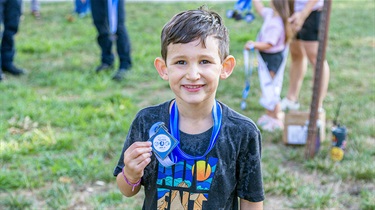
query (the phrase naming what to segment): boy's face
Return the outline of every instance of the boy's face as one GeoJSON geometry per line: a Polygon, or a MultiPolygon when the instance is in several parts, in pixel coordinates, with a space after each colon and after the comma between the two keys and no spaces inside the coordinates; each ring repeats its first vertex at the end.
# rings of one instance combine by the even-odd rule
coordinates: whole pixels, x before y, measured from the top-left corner
{"type": "Polygon", "coordinates": [[[160,58],[155,59],[155,66],[163,79],[169,81],[170,87],[176,96],[176,100],[180,100],[190,104],[197,104],[206,102],[214,99],[215,97],[220,78],[223,79],[227,78],[231,73],[235,65],[235,61],[232,56],[228,56],[222,64],[220,59],[218,45],[218,41],[211,36],[206,38],[205,43],[206,47],[203,47],[199,39],[185,44],[170,44],[168,47],[167,60],[165,61],[160,58]]]}

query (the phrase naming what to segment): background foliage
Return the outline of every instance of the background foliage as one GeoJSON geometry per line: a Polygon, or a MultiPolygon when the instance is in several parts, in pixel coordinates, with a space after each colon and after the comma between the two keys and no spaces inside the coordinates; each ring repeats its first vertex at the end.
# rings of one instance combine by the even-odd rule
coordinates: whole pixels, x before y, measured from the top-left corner
{"type": "MultiPolygon", "coordinates": [[[[94,69],[99,63],[100,52],[96,42],[96,32],[92,24],[91,17],[77,18],[72,22],[66,21],[73,8],[72,2],[42,3],[42,20],[35,20],[28,11],[29,5],[25,3],[24,14],[16,40],[17,52],[15,64],[28,70],[28,74],[18,78],[7,75],[5,81],[0,82],[0,159],[1,163],[0,184],[0,209],[77,209],[81,208],[98,209],[141,209],[143,193],[133,198],[124,198],[117,189],[112,171],[117,162],[128,127],[137,111],[143,107],[162,102],[173,97],[167,83],[159,78],[153,66],[153,59],[160,55],[160,31],[165,22],[175,13],[187,9],[195,9],[203,3],[142,3],[130,2],[126,4],[128,29],[132,44],[133,71],[122,83],[116,83],[110,79],[114,71],[95,74],[94,69]]],[[[328,95],[325,102],[327,117],[327,137],[316,157],[310,160],[304,159],[304,147],[293,147],[284,145],[281,139],[282,133],[271,134],[263,131],[263,168],[266,197],[264,209],[375,209],[375,160],[374,101],[375,73],[374,68],[375,28],[374,1],[359,1],[333,1],[327,57],[331,68],[331,77],[328,95]],[[344,160],[338,163],[332,162],[329,156],[331,123],[339,101],[343,102],[339,119],[348,129],[348,144],[344,160]]],[[[249,109],[242,111],[239,107],[243,85],[243,69],[242,46],[249,39],[254,39],[261,25],[260,17],[250,24],[225,18],[225,11],[233,7],[233,3],[217,3],[209,2],[208,6],[222,14],[230,31],[231,43],[231,52],[237,59],[238,64],[234,73],[228,80],[221,81],[217,98],[255,121],[264,111],[258,103],[260,92],[258,76],[255,72],[251,78],[253,86],[248,101],[249,109]]],[[[311,98],[312,69],[307,73],[300,97],[303,110],[308,110],[311,98]]],[[[284,86],[288,88],[289,78],[286,70],[284,86]]],[[[282,95],[286,93],[285,87],[282,95]]]]}

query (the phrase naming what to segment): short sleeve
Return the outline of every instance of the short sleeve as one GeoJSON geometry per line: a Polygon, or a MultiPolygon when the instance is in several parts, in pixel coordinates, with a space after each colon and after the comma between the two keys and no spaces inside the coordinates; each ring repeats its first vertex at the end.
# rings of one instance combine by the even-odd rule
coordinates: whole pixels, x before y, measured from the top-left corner
{"type": "Polygon", "coordinates": [[[281,37],[284,37],[284,31],[283,27],[282,22],[280,23],[277,18],[273,18],[268,21],[267,20],[267,24],[265,27],[262,32],[263,33],[262,40],[264,42],[270,43],[272,46],[276,46],[279,42],[281,37]]]}
{"type": "Polygon", "coordinates": [[[259,202],[264,200],[264,195],[262,175],[261,166],[261,135],[259,130],[256,130],[256,132],[253,132],[251,136],[248,137],[249,139],[242,147],[239,157],[238,164],[239,162],[239,180],[237,188],[238,196],[243,199],[253,202],[259,202]]]}
{"type": "Polygon", "coordinates": [[[264,7],[261,12],[261,14],[262,18],[266,20],[267,19],[271,18],[273,15],[273,10],[271,8],[265,7],[264,7]]]}

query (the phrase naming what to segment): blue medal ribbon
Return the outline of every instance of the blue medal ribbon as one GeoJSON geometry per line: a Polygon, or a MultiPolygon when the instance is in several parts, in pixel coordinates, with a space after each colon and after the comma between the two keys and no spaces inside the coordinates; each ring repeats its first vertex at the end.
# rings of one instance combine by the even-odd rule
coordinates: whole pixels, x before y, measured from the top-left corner
{"type": "MultiPolygon", "coordinates": [[[[162,159],[157,155],[156,156],[158,160],[164,167],[168,167],[173,165],[183,159],[190,160],[194,160],[203,159],[213,148],[215,144],[221,129],[222,113],[222,108],[216,100],[212,110],[212,115],[214,124],[209,146],[204,154],[200,156],[194,156],[187,154],[181,149],[179,143],[166,158],[162,159]]],[[[170,122],[170,126],[171,134],[178,142],[180,142],[179,127],[179,114],[177,104],[173,103],[171,110],[170,122]]],[[[151,128],[149,132],[150,138],[155,134],[160,127],[165,124],[162,122],[156,122],[151,128]]]]}
{"type": "MultiPolygon", "coordinates": [[[[182,150],[179,145],[172,151],[172,155],[177,161],[182,158],[185,159],[196,160],[204,158],[212,149],[214,146],[218,137],[221,127],[222,116],[222,112],[221,107],[217,101],[215,101],[212,111],[213,123],[213,129],[211,137],[209,146],[206,151],[202,156],[192,156],[188,154],[187,154],[183,151],[182,150]]],[[[179,117],[178,108],[176,103],[175,102],[172,106],[170,120],[170,127],[171,133],[173,137],[180,141],[179,128],[179,117]]]]}
{"type": "MultiPolygon", "coordinates": [[[[168,167],[173,165],[183,159],[191,160],[195,160],[202,159],[212,150],[215,144],[221,129],[222,113],[222,108],[216,100],[212,110],[212,116],[214,121],[212,134],[210,139],[210,143],[205,153],[201,156],[192,156],[186,153],[180,148],[179,143],[166,158],[162,159],[157,155],[155,156],[158,160],[164,167],[168,167]]],[[[179,126],[179,114],[177,104],[174,102],[171,109],[170,124],[171,135],[180,143],[179,126]]],[[[160,127],[164,127],[164,122],[157,122],[150,128],[149,133],[150,139],[154,135],[160,127]]]]}

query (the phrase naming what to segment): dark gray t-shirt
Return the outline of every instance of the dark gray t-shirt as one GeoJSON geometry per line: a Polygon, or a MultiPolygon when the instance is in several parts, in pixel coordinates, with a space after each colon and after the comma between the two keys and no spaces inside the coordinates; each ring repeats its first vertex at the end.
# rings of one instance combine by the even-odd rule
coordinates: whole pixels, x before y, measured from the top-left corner
{"type": "MultiPolygon", "coordinates": [[[[222,107],[222,123],[220,133],[215,145],[205,158],[201,160],[183,160],[170,167],[161,166],[153,154],[151,163],[146,167],[141,182],[145,190],[145,197],[143,209],[204,209],[208,210],[215,209],[238,209],[238,197],[253,202],[258,202],[264,200],[264,195],[261,168],[261,134],[253,121],[229,108],[225,104],[219,103],[222,107]]],[[[123,153],[134,141],[147,141],[149,137],[149,131],[152,125],[157,122],[164,122],[169,128],[169,107],[171,100],[162,104],[146,108],[140,111],[132,123],[117,165],[114,170],[114,176],[120,173],[124,165],[123,160],[123,153]]],[[[180,132],[180,147],[185,153],[198,156],[204,154],[208,147],[212,129],[197,135],[192,135],[180,132]]]]}

